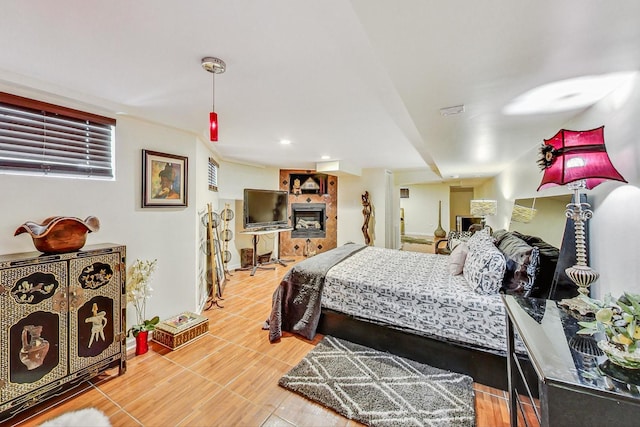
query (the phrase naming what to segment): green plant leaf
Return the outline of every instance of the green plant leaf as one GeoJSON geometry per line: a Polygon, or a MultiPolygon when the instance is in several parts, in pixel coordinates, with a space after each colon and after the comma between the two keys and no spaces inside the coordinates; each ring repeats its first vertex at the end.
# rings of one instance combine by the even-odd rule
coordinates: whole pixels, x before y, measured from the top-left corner
{"type": "Polygon", "coordinates": [[[596,329],[584,328],[577,331],[577,334],[584,335],[592,335],[598,331],[596,329]]]}
{"type": "Polygon", "coordinates": [[[630,307],[619,300],[617,304],[618,304],[623,311],[631,315],[633,315],[634,314],[632,309],[630,307]]]}
{"type": "Polygon", "coordinates": [[[616,327],[616,331],[620,334],[630,339],[632,339],[632,336],[630,336],[627,330],[627,328],[621,327],[616,327]]]}
{"type": "Polygon", "coordinates": [[[624,294],[627,299],[631,304],[636,315],[640,315],[640,304],[635,296],[632,294],[625,292],[625,294],[624,294]]]}
{"type": "Polygon", "coordinates": [[[607,293],[604,298],[603,306],[609,306],[614,305],[615,301],[611,294],[609,293],[607,293]]]}
{"type": "Polygon", "coordinates": [[[632,353],[633,352],[636,350],[637,345],[636,341],[633,341],[632,344],[628,345],[628,351],[632,353]]]}
{"type": "Polygon", "coordinates": [[[593,328],[593,329],[597,328],[597,321],[588,321],[590,322],[582,321],[578,321],[577,324],[585,328],[593,328]]]}

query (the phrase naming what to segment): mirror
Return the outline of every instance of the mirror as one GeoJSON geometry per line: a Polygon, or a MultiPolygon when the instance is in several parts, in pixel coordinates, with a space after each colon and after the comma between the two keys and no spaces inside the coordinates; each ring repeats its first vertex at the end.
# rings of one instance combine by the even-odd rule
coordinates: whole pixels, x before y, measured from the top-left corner
{"type": "Polygon", "coordinates": [[[517,199],[515,201],[509,231],[517,231],[523,234],[537,236],[541,238],[548,243],[558,248],[562,247],[561,246],[567,218],[565,215],[566,206],[571,200],[572,195],[568,195],[550,196],[537,198],[517,199]],[[535,210],[535,214],[531,220],[527,222],[522,222],[527,220],[526,215],[531,212],[532,206],[535,210]],[[525,209],[519,209],[520,206],[525,209]]]}

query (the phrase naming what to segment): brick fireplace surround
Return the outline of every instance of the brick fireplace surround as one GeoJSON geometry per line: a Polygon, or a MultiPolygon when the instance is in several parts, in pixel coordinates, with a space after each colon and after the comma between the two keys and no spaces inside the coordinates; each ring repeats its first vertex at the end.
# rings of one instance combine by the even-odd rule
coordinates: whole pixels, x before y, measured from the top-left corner
{"type": "MultiPolygon", "coordinates": [[[[284,232],[278,233],[279,239],[280,257],[293,256],[304,256],[307,245],[317,253],[324,252],[337,246],[337,192],[338,180],[336,176],[320,174],[310,170],[280,170],[280,189],[289,191],[289,208],[290,222],[293,218],[292,204],[307,204],[311,206],[324,204],[325,212],[324,237],[291,237],[292,232],[284,232]],[[316,178],[320,178],[321,182],[320,190],[316,193],[301,193],[296,195],[293,189],[292,175],[303,179],[308,175],[316,178]]],[[[290,224],[295,227],[295,223],[290,224]]]]}

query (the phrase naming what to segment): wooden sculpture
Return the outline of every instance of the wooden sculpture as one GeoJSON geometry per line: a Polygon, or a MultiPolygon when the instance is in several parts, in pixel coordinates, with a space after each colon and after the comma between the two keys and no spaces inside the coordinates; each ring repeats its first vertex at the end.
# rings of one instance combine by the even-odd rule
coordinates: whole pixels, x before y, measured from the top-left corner
{"type": "Polygon", "coordinates": [[[368,190],[362,194],[362,203],[363,207],[364,223],[362,227],[362,231],[364,236],[365,244],[368,245],[372,245],[372,241],[369,232],[369,224],[372,212],[372,208],[370,203],[368,190]]]}

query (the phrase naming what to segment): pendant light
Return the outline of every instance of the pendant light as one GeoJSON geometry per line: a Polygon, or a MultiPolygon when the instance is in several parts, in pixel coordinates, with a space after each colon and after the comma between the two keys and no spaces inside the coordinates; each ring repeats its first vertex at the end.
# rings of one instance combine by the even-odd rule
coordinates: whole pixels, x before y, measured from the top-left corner
{"type": "Polygon", "coordinates": [[[213,57],[203,57],[201,63],[203,68],[212,74],[212,110],[209,116],[210,141],[214,142],[218,142],[218,130],[219,130],[217,113],[215,111],[215,75],[220,74],[225,72],[226,66],[225,62],[220,59],[213,57]]]}

